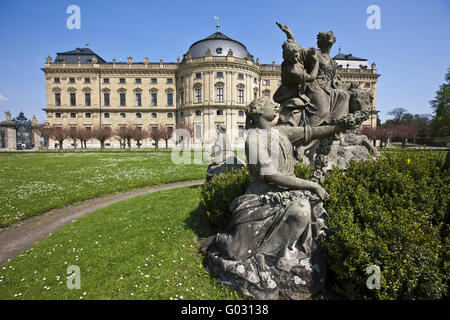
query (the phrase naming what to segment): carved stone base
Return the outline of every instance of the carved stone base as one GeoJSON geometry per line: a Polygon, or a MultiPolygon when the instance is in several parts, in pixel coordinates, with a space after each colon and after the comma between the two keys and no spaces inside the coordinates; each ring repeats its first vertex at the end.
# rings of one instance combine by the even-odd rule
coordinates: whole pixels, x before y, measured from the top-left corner
{"type": "Polygon", "coordinates": [[[257,254],[253,257],[248,259],[238,261],[228,260],[220,256],[218,252],[207,252],[207,258],[209,271],[221,280],[221,282],[229,286],[240,293],[245,297],[250,299],[265,300],[273,300],[286,299],[301,300],[310,299],[324,287],[326,274],[326,266],[320,246],[312,250],[312,255],[305,257],[304,253],[296,249],[289,251],[286,256],[278,260],[272,257],[261,254],[257,254]]]}
{"type": "MultiPolygon", "coordinates": [[[[345,170],[350,164],[350,160],[359,161],[364,161],[371,160],[376,158],[365,146],[361,145],[356,145],[342,146],[339,141],[334,141],[331,146],[331,150],[326,156],[327,161],[326,165],[322,170],[325,172],[331,170],[335,166],[345,170]]],[[[301,158],[304,164],[310,164],[314,166],[315,164],[314,154],[312,153],[307,156],[302,155],[301,158]]]]}

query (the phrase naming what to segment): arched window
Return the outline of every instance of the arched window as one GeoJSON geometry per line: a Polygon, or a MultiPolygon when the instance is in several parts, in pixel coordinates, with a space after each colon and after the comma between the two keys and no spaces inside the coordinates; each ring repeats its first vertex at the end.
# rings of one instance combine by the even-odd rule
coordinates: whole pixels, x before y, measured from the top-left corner
{"type": "Polygon", "coordinates": [[[136,118],[142,118],[142,117],[141,113],[137,112],[139,113],[136,113],[136,118]]]}
{"type": "Polygon", "coordinates": [[[223,114],[223,110],[219,109],[220,110],[217,110],[216,114],[220,116],[224,115],[223,114]]]}
{"type": "Polygon", "coordinates": [[[108,113],[104,113],[104,118],[110,118],[110,114],[108,113]]]}
{"type": "Polygon", "coordinates": [[[240,116],[244,116],[244,111],[240,110],[238,112],[239,117],[240,116]]]}
{"type": "Polygon", "coordinates": [[[85,118],[91,118],[91,113],[85,113],[85,118]]]}
{"type": "Polygon", "coordinates": [[[222,54],[222,48],[218,47],[217,49],[216,47],[216,54],[222,54]]]}
{"type": "Polygon", "coordinates": [[[157,113],[154,112],[151,114],[152,118],[157,118],[157,113]]]}
{"type": "Polygon", "coordinates": [[[70,113],[70,118],[76,118],[76,113],[70,113]]]}
{"type": "Polygon", "coordinates": [[[168,114],[167,112],[167,118],[173,118],[173,113],[169,112],[168,114]]]}
{"type": "Polygon", "coordinates": [[[201,111],[200,110],[196,110],[195,113],[196,116],[201,116],[201,111]]]}
{"type": "Polygon", "coordinates": [[[126,114],[124,113],[120,113],[120,118],[126,118],[126,114]]]}

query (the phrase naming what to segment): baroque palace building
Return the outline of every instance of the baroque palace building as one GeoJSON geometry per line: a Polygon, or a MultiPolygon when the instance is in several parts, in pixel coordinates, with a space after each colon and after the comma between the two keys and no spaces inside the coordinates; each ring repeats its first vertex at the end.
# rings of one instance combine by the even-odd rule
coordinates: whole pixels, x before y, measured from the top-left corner
{"type": "MultiPolygon", "coordinates": [[[[281,83],[281,66],[276,64],[259,64],[259,58],[255,60],[243,44],[226,36],[218,30],[214,34],[191,45],[183,59],[178,58],[176,62],[151,62],[145,57],[142,62],[135,62],[130,56],[127,62],[106,61],[87,47],[57,54],[55,59],[48,57],[44,68],[46,88],[46,118],[49,125],[64,127],[79,126],[90,128],[97,126],[109,126],[114,130],[119,127],[130,125],[148,130],[163,124],[173,131],[178,125],[188,125],[193,128],[194,140],[197,144],[214,142],[216,135],[216,127],[221,124],[227,129],[227,136],[234,145],[240,146],[244,143],[245,106],[258,96],[264,95],[271,98],[281,83]]],[[[377,122],[376,99],[377,75],[375,63],[369,68],[367,60],[340,53],[333,58],[339,66],[338,73],[344,81],[359,82],[361,87],[371,90],[374,96],[374,102],[371,117],[363,125],[375,127],[377,122]]],[[[107,145],[118,146],[118,141],[111,139],[107,145]]],[[[50,147],[54,147],[51,140],[50,147]]]]}

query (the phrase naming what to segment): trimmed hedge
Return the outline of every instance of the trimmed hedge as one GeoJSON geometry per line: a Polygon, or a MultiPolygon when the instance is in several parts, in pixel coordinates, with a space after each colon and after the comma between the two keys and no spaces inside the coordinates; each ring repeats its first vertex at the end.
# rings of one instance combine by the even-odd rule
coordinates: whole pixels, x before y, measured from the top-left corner
{"type": "MultiPolygon", "coordinates": [[[[347,299],[439,299],[447,296],[447,283],[450,273],[450,248],[448,203],[450,195],[449,178],[449,171],[443,169],[445,152],[411,152],[399,151],[386,154],[379,160],[367,162],[352,162],[349,168],[345,171],[335,168],[326,177],[324,186],[330,195],[324,206],[330,217],[327,225],[329,229],[324,244],[325,255],[330,273],[330,285],[347,299]],[[366,283],[369,276],[365,271],[369,265],[377,265],[381,272],[381,289],[368,289],[366,283]]],[[[215,177],[201,188],[201,205],[209,220],[219,228],[225,229],[231,219],[228,204],[238,196],[244,193],[251,180],[246,169],[238,174],[229,173],[215,177]]],[[[297,166],[294,173],[301,178],[307,178],[313,169],[308,166],[297,166]]]]}
{"type": "Polygon", "coordinates": [[[331,196],[324,205],[330,217],[328,222],[329,232],[324,244],[328,267],[334,274],[336,281],[335,288],[349,299],[438,299],[446,296],[447,282],[449,271],[448,205],[449,195],[448,171],[443,170],[445,153],[396,152],[387,155],[377,161],[367,162],[353,162],[346,171],[335,169],[325,178],[324,186],[331,196]],[[369,290],[366,285],[368,275],[364,272],[369,265],[377,265],[381,271],[381,289],[369,290]]]}

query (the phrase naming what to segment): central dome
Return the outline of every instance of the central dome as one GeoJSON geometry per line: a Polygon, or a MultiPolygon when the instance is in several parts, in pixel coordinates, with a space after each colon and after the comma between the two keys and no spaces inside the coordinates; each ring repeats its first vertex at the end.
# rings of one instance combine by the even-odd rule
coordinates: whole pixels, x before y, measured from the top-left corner
{"type": "Polygon", "coordinates": [[[243,59],[247,58],[249,54],[245,46],[241,43],[228,37],[220,32],[215,32],[215,33],[204,39],[198,41],[191,45],[188,52],[190,53],[192,58],[204,57],[208,48],[213,56],[227,56],[229,50],[231,49],[234,56],[243,59]]]}

